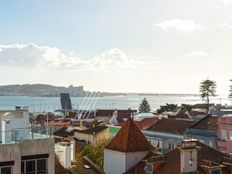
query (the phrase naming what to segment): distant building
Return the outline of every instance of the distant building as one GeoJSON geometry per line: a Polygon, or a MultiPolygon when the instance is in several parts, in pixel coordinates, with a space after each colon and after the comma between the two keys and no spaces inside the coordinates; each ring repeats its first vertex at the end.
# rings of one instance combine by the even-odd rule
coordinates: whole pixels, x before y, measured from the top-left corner
{"type": "Polygon", "coordinates": [[[170,118],[164,118],[155,123],[147,129],[145,130],[143,130],[143,132],[146,137],[153,146],[161,150],[161,152],[166,152],[170,151],[174,149],[179,145],[181,144],[181,143],[184,139],[184,133],[188,127],[189,128],[194,122],[192,121],[182,120],[170,118]]]}
{"type": "Polygon", "coordinates": [[[60,96],[61,106],[63,110],[72,110],[72,106],[71,99],[69,95],[69,93],[60,93],[60,96]]]}
{"type": "Polygon", "coordinates": [[[185,136],[187,138],[191,138],[198,139],[200,142],[205,144],[213,148],[217,149],[218,139],[218,118],[217,116],[213,116],[209,115],[207,116],[206,116],[192,125],[191,127],[186,129],[185,136]]]}
{"type": "Polygon", "coordinates": [[[94,144],[101,143],[103,141],[105,141],[109,139],[109,131],[107,126],[103,126],[99,125],[100,126],[95,126],[95,127],[82,130],[75,130],[74,135],[75,138],[79,140],[83,140],[88,143],[94,144]]]}
{"type": "MultiPolygon", "coordinates": [[[[137,127],[141,130],[145,130],[152,126],[154,124],[159,120],[158,118],[154,116],[150,117],[151,116],[147,117],[143,116],[144,117],[133,117],[133,120],[137,127]]],[[[110,138],[113,138],[118,132],[125,123],[126,125],[126,122],[122,122],[124,123],[120,123],[116,125],[109,125],[109,132],[110,138]]]]}
{"type": "Polygon", "coordinates": [[[219,104],[218,105],[214,105],[209,108],[209,114],[214,115],[221,116],[229,114],[232,114],[232,109],[230,105],[230,107],[226,106],[223,106],[219,104]]]}
{"type": "Polygon", "coordinates": [[[115,112],[116,110],[117,116],[116,114],[117,120],[117,122],[120,123],[125,122],[127,119],[132,117],[137,111],[137,110],[128,109],[126,110],[122,110],[106,109],[99,109],[95,111],[95,118],[102,121],[106,123],[109,123],[111,118],[115,112]]]}
{"type": "Polygon", "coordinates": [[[218,147],[220,151],[225,153],[232,154],[232,115],[225,115],[218,118],[218,147]]]}

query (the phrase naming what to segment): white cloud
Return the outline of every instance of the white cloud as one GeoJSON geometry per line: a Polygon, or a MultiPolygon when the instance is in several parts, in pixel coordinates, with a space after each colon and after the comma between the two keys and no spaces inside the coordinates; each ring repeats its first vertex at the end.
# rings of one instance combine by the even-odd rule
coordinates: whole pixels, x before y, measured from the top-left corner
{"type": "Polygon", "coordinates": [[[76,56],[72,53],[68,54],[64,54],[60,49],[54,47],[44,46],[39,46],[35,44],[32,43],[28,44],[22,44],[4,45],[0,45],[0,66],[7,66],[28,67],[32,67],[55,68],[61,68],[65,69],[66,68],[70,69],[81,68],[102,68],[123,67],[130,68],[134,66],[139,66],[139,61],[133,59],[129,59],[124,52],[116,48],[110,49],[91,59],[87,60],[83,60],[76,56]]]}
{"type": "Polygon", "coordinates": [[[206,52],[197,50],[195,51],[194,51],[185,55],[185,57],[204,57],[210,55],[206,52]]]}
{"type": "Polygon", "coordinates": [[[90,63],[92,66],[99,67],[97,66],[104,67],[112,67],[112,66],[120,68],[121,67],[129,68],[132,67],[137,66],[141,64],[141,62],[133,59],[129,59],[125,53],[118,49],[117,48],[113,48],[113,49],[108,50],[95,57],[91,60],[90,59],[90,63]]]}
{"type": "Polygon", "coordinates": [[[225,5],[231,5],[232,4],[232,0],[220,0],[221,3],[225,5]]]}
{"type": "Polygon", "coordinates": [[[172,19],[174,20],[166,20],[160,23],[159,23],[153,25],[160,27],[162,30],[167,31],[170,29],[174,29],[179,31],[188,32],[197,31],[195,30],[205,31],[206,29],[205,27],[198,23],[197,23],[193,20],[176,19],[172,19]]]}

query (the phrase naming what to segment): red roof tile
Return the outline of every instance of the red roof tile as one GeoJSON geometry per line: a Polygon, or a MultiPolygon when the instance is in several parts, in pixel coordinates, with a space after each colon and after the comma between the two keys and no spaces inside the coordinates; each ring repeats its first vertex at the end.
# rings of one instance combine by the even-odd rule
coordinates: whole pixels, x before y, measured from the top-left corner
{"type": "Polygon", "coordinates": [[[148,130],[152,131],[163,132],[177,134],[183,135],[183,134],[187,128],[188,128],[194,123],[193,121],[179,120],[171,118],[165,118],[161,120],[160,120],[147,129],[148,130]]]}
{"type": "Polygon", "coordinates": [[[146,151],[150,149],[151,147],[151,146],[143,134],[136,125],[132,119],[128,119],[128,120],[123,126],[118,133],[106,147],[106,149],[109,149],[122,152],[131,152],[146,151]]]}
{"type": "Polygon", "coordinates": [[[215,116],[208,115],[191,126],[191,128],[196,129],[206,130],[213,131],[217,131],[218,125],[218,118],[219,117],[215,116]]]}
{"type": "MultiPolygon", "coordinates": [[[[204,166],[212,167],[216,164],[225,164],[224,162],[228,160],[232,160],[231,156],[226,155],[202,143],[198,142],[197,144],[198,148],[198,165],[199,163],[198,172],[200,174],[210,174],[209,171],[205,170],[201,167],[204,166]]],[[[159,174],[180,174],[180,150],[181,149],[177,148],[165,154],[164,159],[164,160],[159,161],[163,163],[159,163],[155,162],[154,165],[158,163],[158,165],[154,167],[154,171],[152,172],[159,174]]],[[[151,155],[149,156],[144,160],[139,163],[129,171],[128,170],[127,174],[145,174],[144,168],[145,166],[146,160],[147,160],[150,161],[152,157],[157,156],[157,154],[153,154],[151,157],[151,155]]],[[[229,168],[229,170],[225,167],[222,168],[223,174],[228,174],[231,172],[229,168]]]]}
{"type": "MultiPolygon", "coordinates": [[[[150,127],[154,124],[159,120],[157,117],[153,117],[151,118],[146,118],[140,121],[135,121],[134,119],[134,123],[138,126],[139,129],[146,129],[150,127]]],[[[124,121],[123,123],[119,123],[118,126],[122,126],[126,123],[124,121]]]]}

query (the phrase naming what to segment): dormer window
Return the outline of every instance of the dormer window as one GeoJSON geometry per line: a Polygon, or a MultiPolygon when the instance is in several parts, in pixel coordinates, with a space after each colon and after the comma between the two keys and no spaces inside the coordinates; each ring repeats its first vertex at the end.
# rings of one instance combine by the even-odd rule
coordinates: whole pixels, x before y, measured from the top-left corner
{"type": "Polygon", "coordinates": [[[151,174],[153,173],[153,167],[152,163],[146,163],[146,165],[144,169],[146,173],[151,174]]]}

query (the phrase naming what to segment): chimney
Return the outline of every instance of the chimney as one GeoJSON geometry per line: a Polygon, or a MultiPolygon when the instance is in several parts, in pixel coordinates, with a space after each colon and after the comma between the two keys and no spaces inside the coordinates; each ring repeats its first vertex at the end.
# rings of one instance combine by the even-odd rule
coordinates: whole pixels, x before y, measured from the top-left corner
{"type": "Polygon", "coordinates": [[[180,156],[181,160],[180,158],[181,173],[193,173],[197,172],[198,165],[197,164],[197,141],[199,140],[193,139],[186,139],[188,140],[183,140],[180,149],[181,154],[180,156]]]}

